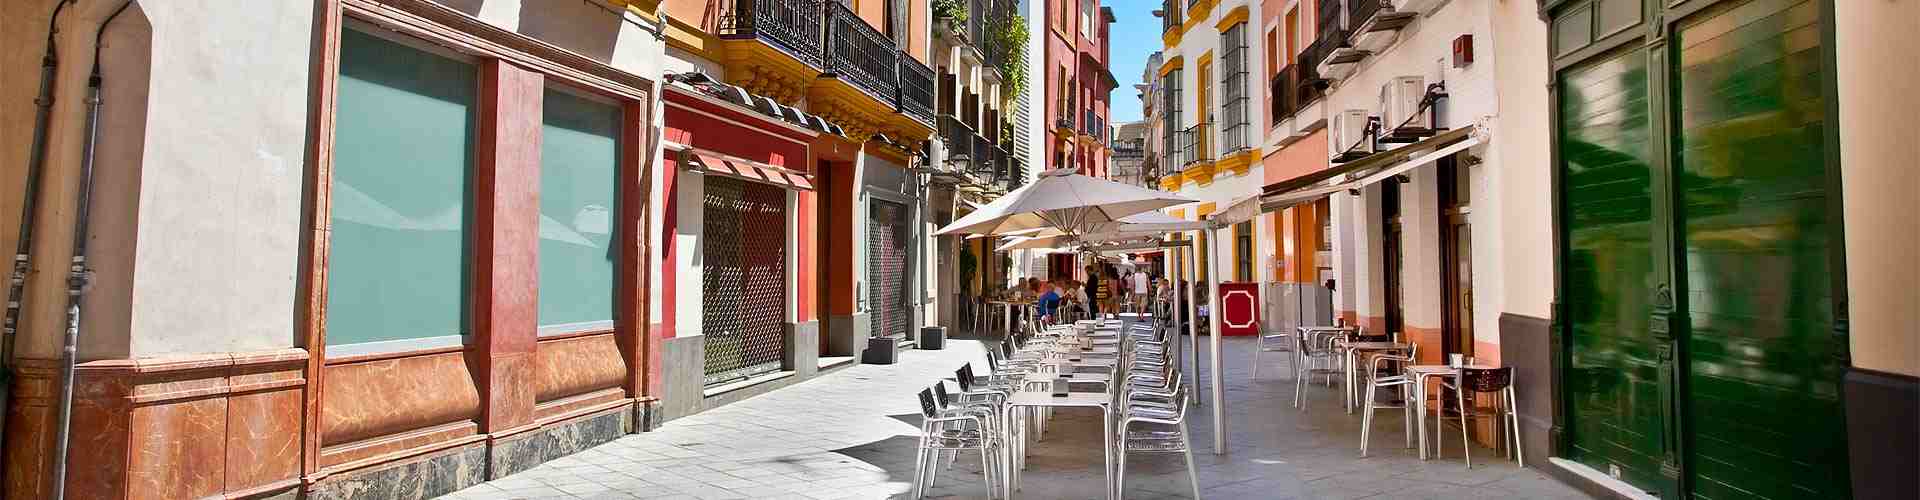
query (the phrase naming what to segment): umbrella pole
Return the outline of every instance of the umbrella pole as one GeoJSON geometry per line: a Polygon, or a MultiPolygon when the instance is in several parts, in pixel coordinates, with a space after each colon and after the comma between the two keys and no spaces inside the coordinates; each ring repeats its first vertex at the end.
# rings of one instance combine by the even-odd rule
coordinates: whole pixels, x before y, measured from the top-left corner
{"type": "MultiPolygon", "coordinates": [[[[1195,373],[1190,377],[1185,377],[1187,384],[1194,389],[1194,405],[1203,404],[1207,400],[1200,395],[1200,334],[1200,327],[1195,326],[1193,321],[1200,321],[1200,308],[1194,304],[1194,288],[1201,287],[1193,280],[1201,276],[1196,273],[1190,277],[1186,275],[1194,270],[1194,246],[1192,246],[1192,238],[1188,238],[1187,245],[1179,247],[1179,266],[1183,272],[1179,276],[1187,285],[1187,304],[1183,304],[1187,310],[1187,332],[1187,364],[1195,373]]],[[[1180,290],[1174,291],[1176,297],[1180,290]]]]}
{"type": "MultiPolygon", "coordinates": [[[[1217,267],[1218,259],[1207,258],[1209,270],[1208,274],[1210,305],[1210,313],[1209,317],[1211,342],[1210,356],[1211,370],[1211,389],[1214,402],[1213,419],[1215,454],[1224,454],[1226,450],[1224,419],[1223,383],[1221,355],[1221,331],[1223,312],[1217,299],[1219,285],[1217,267]]],[[[1218,241],[1218,229],[1208,228],[1209,241],[1218,241]]]]}

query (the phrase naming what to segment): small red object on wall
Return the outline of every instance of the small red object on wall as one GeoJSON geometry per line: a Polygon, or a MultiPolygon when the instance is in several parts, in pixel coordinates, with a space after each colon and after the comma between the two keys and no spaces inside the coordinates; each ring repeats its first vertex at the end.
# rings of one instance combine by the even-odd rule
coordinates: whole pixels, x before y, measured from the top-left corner
{"type": "Polygon", "coordinates": [[[1244,336],[1260,334],[1260,288],[1257,282],[1224,282],[1219,285],[1217,314],[1220,314],[1220,333],[1226,336],[1244,336]]]}
{"type": "Polygon", "coordinates": [[[1456,38],[1452,43],[1453,63],[1453,68],[1463,68],[1473,63],[1472,34],[1463,34],[1456,38]]]}

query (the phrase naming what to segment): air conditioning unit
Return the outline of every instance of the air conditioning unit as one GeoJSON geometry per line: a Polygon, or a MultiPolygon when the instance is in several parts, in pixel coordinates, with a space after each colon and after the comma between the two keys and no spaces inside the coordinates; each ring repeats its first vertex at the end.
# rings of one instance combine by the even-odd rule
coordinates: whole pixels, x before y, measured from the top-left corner
{"type": "Polygon", "coordinates": [[[1430,13],[1436,8],[1448,0],[1388,0],[1388,3],[1394,11],[1413,13],[1421,15],[1425,15],[1430,13]]]}
{"type": "Polygon", "coordinates": [[[1430,115],[1431,109],[1421,110],[1421,102],[1426,93],[1426,82],[1423,76],[1400,76],[1392,78],[1381,87],[1379,94],[1379,102],[1384,130],[1382,136],[1383,140],[1389,142],[1412,142],[1424,137],[1432,135],[1430,115]]]}
{"type": "Polygon", "coordinates": [[[1330,160],[1336,163],[1351,161],[1373,153],[1373,141],[1366,135],[1371,116],[1366,110],[1351,109],[1335,113],[1327,122],[1330,160]]]}

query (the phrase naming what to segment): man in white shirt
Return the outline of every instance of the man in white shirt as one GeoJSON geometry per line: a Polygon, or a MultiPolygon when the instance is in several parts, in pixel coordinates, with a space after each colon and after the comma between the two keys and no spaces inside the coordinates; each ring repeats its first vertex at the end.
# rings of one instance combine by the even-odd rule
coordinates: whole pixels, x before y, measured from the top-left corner
{"type": "Polygon", "coordinates": [[[1131,275],[1133,297],[1136,311],[1145,311],[1147,307],[1151,305],[1151,287],[1150,278],[1147,272],[1141,271],[1136,271],[1131,275]]]}

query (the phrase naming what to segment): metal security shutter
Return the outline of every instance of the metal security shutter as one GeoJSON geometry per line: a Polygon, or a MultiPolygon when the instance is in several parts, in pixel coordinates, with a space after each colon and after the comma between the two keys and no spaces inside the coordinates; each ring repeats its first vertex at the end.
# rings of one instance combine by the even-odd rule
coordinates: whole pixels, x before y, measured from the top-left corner
{"type": "Polygon", "coordinates": [[[873,336],[904,338],[909,329],[911,318],[909,294],[910,271],[908,244],[910,240],[907,207],[901,204],[875,199],[869,207],[868,236],[869,255],[868,278],[872,298],[871,305],[873,336]]]}
{"type": "Polygon", "coordinates": [[[783,358],[783,327],[787,294],[785,252],[787,229],[786,192],[778,187],[709,175],[705,180],[702,250],[704,259],[703,292],[704,375],[706,384],[722,383],[780,369],[783,358]]]}

